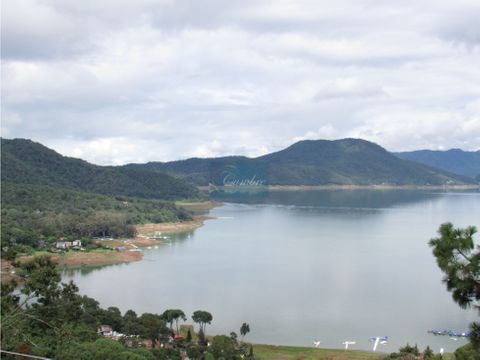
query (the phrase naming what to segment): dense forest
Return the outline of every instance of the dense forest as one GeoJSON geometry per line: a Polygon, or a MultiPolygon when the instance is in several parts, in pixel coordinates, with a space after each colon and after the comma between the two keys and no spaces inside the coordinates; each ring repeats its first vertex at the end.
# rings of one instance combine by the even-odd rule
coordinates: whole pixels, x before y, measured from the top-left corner
{"type": "Polygon", "coordinates": [[[165,174],[114,167],[95,166],[79,159],[65,157],[42,145],[29,140],[19,139],[11,140],[1,139],[1,188],[2,194],[1,225],[2,249],[10,249],[9,256],[12,252],[25,253],[30,249],[45,246],[45,243],[52,243],[62,237],[68,240],[83,239],[85,244],[94,237],[131,237],[135,235],[135,224],[170,222],[190,220],[192,215],[177,206],[171,201],[179,199],[203,199],[204,195],[194,187],[181,180],[165,174]]]}
{"type": "Polygon", "coordinates": [[[473,179],[398,158],[376,144],[361,139],[343,139],[334,141],[320,140],[307,140],[298,142],[281,151],[254,158],[235,156],[206,159],[195,158],[164,163],[154,162],[143,164],[129,164],[124,167],[131,169],[156,171],[180,177],[194,185],[207,185],[211,183],[217,185],[386,185],[426,185],[471,184],[473,179]]]}
{"type": "Polygon", "coordinates": [[[56,241],[60,236],[68,239],[100,237],[131,237],[135,235],[134,224],[169,222],[191,220],[191,215],[185,210],[176,206],[172,202],[134,198],[123,196],[108,196],[38,185],[28,185],[2,182],[1,230],[2,248],[14,244],[22,253],[22,246],[38,247],[39,241],[56,241]]]}
{"type": "Polygon", "coordinates": [[[115,196],[127,196],[154,199],[169,200],[202,198],[202,194],[194,187],[179,179],[162,173],[129,169],[123,167],[103,166],[94,165],[79,159],[65,157],[42,145],[26,139],[1,139],[1,182],[13,182],[17,184],[26,184],[43,185],[115,196]]]}

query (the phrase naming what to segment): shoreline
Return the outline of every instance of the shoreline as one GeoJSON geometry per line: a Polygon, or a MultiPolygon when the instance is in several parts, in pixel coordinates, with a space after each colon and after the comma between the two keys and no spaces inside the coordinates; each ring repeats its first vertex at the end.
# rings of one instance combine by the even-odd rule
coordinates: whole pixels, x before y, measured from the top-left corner
{"type": "MultiPolygon", "coordinates": [[[[195,215],[192,220],[181,222],[172,222],[153,224],[146,224],[136,225],[137,235],[133,238],[127,239],[97,240],[97,242],[109,248],[98,249],[87,252],[75,251],[70,251],[63,253],[49,253],[44,251],[40,251],[31,255],[20,256],[17,260],[21,262],[29,260],[36,256],[47,255],[51,256],[53,260],[57,262],[59,269],[64,270],[106,266],[124,264],[142,260],[144,255],[141,249],[154,246],[159,246],[167,244],[163,236],[165,235],[173,235],[192,231],[204,225],[205,221],[212,218],[205,215],[195,215]],[[162,234],[162,238],[153,238],[154,234],[159,232],[162,234]],[[125,247],[120,251],[116,250],[117,247],[125,247]]],[[[2,281],[9,281],[16,278],[15,274],[10,273],[14,268],[10,262],[2,259],[2,269],[1,273],[2,281]]],[[[202,203],[190,203],[183,207],[194,207],[203,211],[209,210],[221,204],[221,203],[211,201],[202,203]]]]}
{"type": "MultiPolygon", "coordinates": [[[[323,190],[480,190],[480,184],[460,185],[391,185],[387,184],[369,185],[350,185],[330,184],[328,185],[276,185],[254,186],[215,186],[214,190],[256,190],[279,191],[300,191],[323,190]]],[[[212,189],[208,186],[197,186],[197,188],[204,191],[212,189]]]]}
{"type": "Polygon", "coordinates": [[[153,223],[144,224],[140,225],[136,225],[137,234],[134,240],[139,238],[142,239],[147,239],[157,241],[164,243],[164,241],[160,239],[151,239],[158,233],[170,235],[180,233],[189,232],[194,230],[204,225],[205,221],[212,218],[205,215],[198,215],[193,217],[193,220],[182,222],[153,223]]]}
{"type": "Polygon", "coordinates": [[[150,238],[150,231],[159,231],[163,234],[173,235],[179,233],[192,231],[202,226],[205,220],[210,219],[206,216],[195,216],[193,220],[184,222],[176,222],[153,224],[149,224],[135,225],[138,233],[135,238],[128,239],[100,240],[99,242],[106,246],[114,248],[121,246],[128,248],[123,251],[118,251],[114,249],[103,249],[99,252],[94,252],[75,253],[59,260],[59,266],[65,269],[74,269],[115,265],[134,262],[142,260],[144,255],[141,249],[154,246],[165,245],[167,242],[163,239],[150,238]]]}

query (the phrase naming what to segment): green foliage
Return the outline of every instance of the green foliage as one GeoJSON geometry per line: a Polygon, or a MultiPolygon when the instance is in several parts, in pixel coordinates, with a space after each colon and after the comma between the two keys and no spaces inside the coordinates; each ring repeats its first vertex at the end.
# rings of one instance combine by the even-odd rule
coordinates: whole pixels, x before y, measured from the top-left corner
{"type": "Polygon", "coordinates": [[[441,360],[442,356],[439,354],[435,355],[429,346],[428,346],[421,354],[416,344],[415,346],[411,346],[408,344],[405,346],[400,348],[398,353],[392,353],[383,358],[386,360],[396,359],[399,360],[415,360],[420,358],[426,360],[430,359],[431,360],[437,360],[435,359],[441,360]]]}
{"type": "Polygon", "coordinates": [[[249,324],[245,323],[243,323],[240,329],[240,334],[242,335],[242,339],[244,338],[246,334],[250,332],[250,329],[249,324]]]}
{"type": "Polygon", "coordinates": [[[154,349],[152,352],[155,357],[155,359],[160,360],[180,360],[181,358],[180,351],[176,349],[170,349],[164,348],[162,349],[154,349]]]}
{"type": "Polygon", "coordinates": [[[177,207],[170,202],[123,197],[112,197],[63,189],[59,189],[46,186],[22,185],[11,183],[2,183],[1,233],[2,237],[3,256],[13,257],[16,252],[23,253],[28,252],[29,247],[22,246],[38,247],[41,239],[46,247],[53,246],[60,236],[71,240],[82,239],[83,246],[94,247],[91,237],[131,237],[135,235],[134,224],[182,221],[191,219],[191,215],[183,209],[177,207]]]}
{"type": "Polygon", "coordinates": [[[13,182],[19,184],[45,185],[60,188],[103,194],[113,196],[123,196],[170,200],[192,198],[202,197],[198,190],[181,180],[168,175],[131,169],[123,167],[101,166],[90,164],[82,160],[62,156],[54,151],[40,144],[24,139],[17,139],[11,140],[1,139],[1,147],[2,167],[1,178],[2,182],[13,182]]]}
{"type": "Polygon", "coordinates": [[[146,312],[139,317],[133,310],[128,310],[123,316],[117,307],[102,309],[96,300],[79,294],[75,283],[60,284],[60,277],[56,263],[47,256],[40,256],[21,264],[17,264],[18,274],[23,280],[22,297],[15,293],[15,284],[2,284],[1,301],[1,348],[5,350],[59,359],[101,360],[114,359],[136,360],[145,359],[149,360],[160,359],[181,359],[185,350],[191,359],[238,359],[242,358],[253,359],[252,349],[248,357],[248,345],[237,343],[235,333],[231,336],[215,336],[210,347],[205,346],[205,337],[202,332],[206,324],[212,322],[212,315],[205,311],[198,311],[193,314],[202,327],[198,336],[200,344],[191,343],[192,334],[188,328],[187,341],[173,341],[168,348],[158,346],[158,341],[167,339],[171,334],[171,330],[165,324],[165,318],[171,322],[186,319],[181,309],[168,309],[161,315],[146,312]],[[101,325],[109,325],[118,332],[122,331],[124,335],[116,341],[101,336],[96,332],[101,325]],[[145,340],[150,340],[153,347],[151,350],[145,348],[145,340]]]}
{"type": "Polygon", "coordinates": [[[175,321],[176,327],[176,332],[178,335],[179,331],[178,324],[179,320],[181,320],[186,321],[187,317],[186,319],[185,313],[182,310],[178,309],[167,309],[161,316],[164,321],[168,324],[169,324],[171,330],[173,328],[173,324],[175,321]]]}
{"type": "Polygon", "coordinates": [[[205,352],[205,356],[204,359],[207,360],[215,360],[215,359],[214,355],[209,352],[207,352],[206,354],[205,352]]]}
{"type": "Polygon", "coordinates": [[[480,351],[471,344],[468,344],[464,346],[457,349],[454,354],[455,354],[455,359],[458,360],[480,360],[480,351]]]}
{"type": "Polygon", "coordinates": [[[199,324],[201,332],[205,335],[205,330],[206,324],[210,324],[213,319],[212,315],[208,311],[198,310],[193,313],[192,317],[193,321],[199,324]]]}
{"type": "Polygon", "coordinates": [[[97,317],[102,325],[107,325],[111,326],[114,331],[116,331],[120,332],[124,326],[123,319],[123,318],[119,309],[115,307],[109,307],[107,310],[99,309],[97,317]]]}
{"type": "Polygon", "coordinates": [[[248,348],[246,344],[239,345],[236,340],[236,334],[232,333],[230,337],[223,335],[213,336],[212,343],[209,349],[216,359],[254,359],[253,350],[248,348]]]}
{"type": "Polygon", "coordinates": [[[226,359],[230,359],[235,358],[236,354],[236,344],[232,338],[224,335],[213,336],[211,347],[211,350],[216,359],[222,357],[226,359]]]}
{"type": "Polygon", "coordinates": [[[139,319],[136,314],[133,310],[129,310],[124,314],[123,319],[123,325],[121,331],[122,333],[126,334],[137,335],[141,333],[142,331],[141,324],[139,319]]]}
{"type": "Polygon", "coordinates": [[[7,287],[7,292],[2,292],[2,349],[15,351],[25,349],[34,354],[42,356],[52,356],[63,342],[74,341],[93,341],[97,337],[95,329],[82,321],[84,309],[82,309],[81,298],[77,293],[79,289],[72,283],[59,285],[60,278],[54,262],[48,257],[38,257],[27,263],[23,264],[18,274],[23,278],[24,285],[21,290],[23,298],[15,297],[7,287]]]}
{"type": "MultiPolygon", "coordinates": [[[[450,223],[443,223],[438,230],[440,237],[431,239],[429,244],[433,247],[433,253],[441,270],[446,274],[443,280],[447,284],[447,289],[452,292],[453,299],[463,308],[474,306],[480,313],[480,245],[475,249],[475,243],[473,237],[477,230],[473,225],[464,229],[456,228],[450,223]]],[[[480,327],[478,323],[473,323],[471,326],[472,333],[470,340],[473,345],[476,349],[480,350],[480,327]]]]}
{"type": "Polygon", "coordinates": [[[474,252],[475,246],[473,236],[476,232],[476,228],[471,226],[464,229],[455,229],[451,223],[446,223],[441,225],[438,231],[441,237],[430,240],[430,244],[433,248],[433,253],[437,260],[437,264],[445,274],[444,282],[446,283],[448,291],[452,291],[453,298],[463,309],[480,300],[480,252],[474,252]]]}
{"type": "Polygon", "coordinates": [[[149,313],[144,313],[139,317],[140,329],[140,335],[144,338],[150,339],[153,345],[155,345],[160,334],[170,334],[170,330],[165,326],[165,323],[160,315],[149,313]]]}
{"type": "Polygon", "coordinates": [[[252,159],[239,156],[205,159],[196,158],[165,163],[153,162],[145,164],[128,165],[127,168],[164,172],[180,177],[195,185],[207,185],[211,183],[217,185],[224,185],[225,180],[231,183],[244,183],[248,184],[248,180],[263,181],[265,185],[294,185],[355,184],[361,185],[380,184],[403,185],[440,185],[448,183],[462,184],[467,183],[474,183],[472,179],[467,177],[454,175],[438,169],[433,169],[417,163],[400,159],[374,143],[357,139],[344,139],[334,141],[318,140],[314,141],[308,140],[296,143],[281,151],[252,159]]]}
{"type": "Polygon", "coordinates": [[[75,342],[69,342],[62,345],[57,353],[57,359],[74,360],[78,359],[83,360],[109,360],[113,359],[130,360],[143,360],[145,359],[152,360],[156,359],[148,350],[140,349],[127,349],[119,343],[115,341],[107,339],[99,339],[92,343],[85,343],[79,344],[75,342]]]}

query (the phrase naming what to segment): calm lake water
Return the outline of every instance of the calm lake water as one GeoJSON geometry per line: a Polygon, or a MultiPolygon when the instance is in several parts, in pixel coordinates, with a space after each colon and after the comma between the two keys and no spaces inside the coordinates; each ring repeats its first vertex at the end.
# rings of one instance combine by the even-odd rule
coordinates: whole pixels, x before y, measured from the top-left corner
{"type": "Polygon", "coordinates": [[[175,236],[169,244],[145,251],[144,260],[135,263],[64,273],[64,280],[74,279],[83,294],[96,298],[104,307],[116,306],[123,312],[131,308],[138,313],[147,312],[161,313],[168,308],[181,308],[188,314],[199,309],[209,310],[215,319],[206,329],[209,334],[237,332],[243,322],[250,323],[251,332],[245,339],[253,342],[312,346],[313,340],[321,340],[322,347],[341,348],[343,340],[357,341],[350,349],[372,349],[369,337],[388,335],[391,340],[379,351],[392,352],[408,342],[424,348],[428,343],[437,353],[442,346],[448,352],[466,343],[463,339],[455,340],[426,333],[430,329],[445,329],[466,330],[470,322],[478,318],[474,310],[462,310],[454,303],[441,280],[442,274],[436,264],[428,244],[441,223],[449,221],[461,228],[471,224],[480,227],[480,192],[458,192],[341,190],[337,191],[280,192],[245,194],[230,194],[221,199],[229,201],[211,211],[212,219],[194,232],[175,236]]]}

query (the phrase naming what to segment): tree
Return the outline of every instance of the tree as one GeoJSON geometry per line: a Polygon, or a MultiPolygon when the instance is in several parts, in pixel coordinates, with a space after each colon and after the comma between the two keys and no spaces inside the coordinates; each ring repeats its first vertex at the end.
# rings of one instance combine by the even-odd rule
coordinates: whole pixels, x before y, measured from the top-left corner
{"type": "Polygon", "coordinates": [[[242,342],[243,340],[246,335],[246,334],[250,332],[250,329],[249,324],[245,323],[243,323],[240,329],[240,333],[242,336],[242,342]]]}
{"type": "Polygon", "coordinates": [[[159,315],[150,313],[143,313],[139,318],[141,326],[141,336],[148,339],[152,341],[153,348],[161,333],[165,333],[167,329],[163,321],[159,315]]]}
{"type": "Polygon", "coordinates": [[[411,347],[408,343],[406,346],[400,348],[398,353],[396,352],[390,354],[385,357],[384,356],[384,360],[416,360],[420,358],[426,360],[428,359],[433,360],[441,360],[442,358],[441,354],[435,355],[428,345],[422,354],[420,352],[417,345],[411,347]]]}
{"type": "Polygon", "coordinates": [[[192,318],[194,322],[198,323],[201,331],[205,334],[205,330],[206,324],[210,324],[213,319],[212,315],[208,312],[206,311],[198,310],[193,313],[192,318]]]}
{"type": "Polygon", "coordinates": [[[428,346],[427,346],[423,353],[423,359],[426,360],[433,359],[434,357],[434,353],[432,349],[428,346]]]}
{"type": "Polygon", "coordinates": [[[122,331],[124,334],[131,335],[138,335],[141,331],[141,326],[138,318],[136,313],[132,310],[129,310],[124,314],[123,319],[123,326],[122,331]]]}
{"type": "Polygon", "coordinates": [[[176,326],[176,332],[178,335],[179,331],[178,323],[180,319],[181,320],[186,321],[187,319],[184,312],[182,310],[178,309],[168,309],[162,314],[162,318],[165,322],[169,324],[171,330],[173,327],[173,322],[175,322],[176,326]]]}
{"type": "Polygon", "coordinates": [[[254,359],[253,345],[250,345],[248,357],[248,359],[254,359]]]}
{"type": "Polygon", "coordinates": [[[456,350],[454,354],[455,354],[455,359],[458,360],[480,360],[480,353],[477,348],[476,350],[471,343],[461,347],[456,350]]]}
{"type": "Polygon", "coordinates": [[[123,327],[123,318],[119,309],[115,307],[110,307],[106,310],[102,310],[99,317],[102,324],[103,325],[109,325],[116,331],[120,331],[123,327]]]}
{"type": "Polygon", "coordinates": [[[216,359],[222,358],[229,359],[235,359],[236,352],[235,343],[232,338],[225,335],[217,335],[219,336],[214,336],[212,341],[211,350],[213,354],[216,359]]]}
{"type": "MultiPolygon", "coordinates": [[[[431,239],[429,243],[433,249],[433,253],[441,270],[445,273],[444,281],[448,290],[452,292],[453,300],[463,308],[473,307],[480,311],[480,246],[477,245],[475,252],[475,243],[473,237],[477,230],[474,226],[470,226],[465,229],[460,228],[456,229],[451,223],[443,223],[438,230],[440,237],[431,239]]],[[[475,349],[480,349],[480,324],[474,322],[471,326],[471,333],[470,340],[475,349]]]]}

